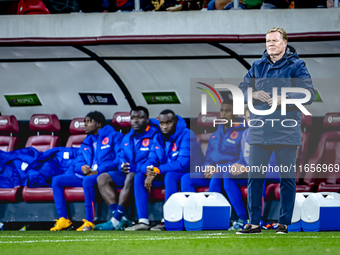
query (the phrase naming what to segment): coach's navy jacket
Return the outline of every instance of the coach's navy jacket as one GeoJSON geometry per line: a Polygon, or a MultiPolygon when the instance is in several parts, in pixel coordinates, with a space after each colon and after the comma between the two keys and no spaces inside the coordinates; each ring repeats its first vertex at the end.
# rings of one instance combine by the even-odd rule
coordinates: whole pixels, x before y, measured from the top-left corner
{"type": "Polygon", "coordinates": [[[241,145],[242,134],[243,134],[245,128],[240,125],[234,126],[226,129],[223,125],[219,125],[218,130],[214,132],[211,136],[209,140],[204,166],[209,165],[224,164],[231,165],[235,163],[245,164],[242,156],[241,145]]]}
{"type": "Polygon", "coordinates": [[[119,158],[120,162],[118,168],[121,172],[121,165],[124,161],[124,163],[130,163],[130,172],[138,172],[145,168],[146,170],[146,164],[149,154],[151,150],[154,137],[159,131],[159,124],[158,120],[150,119],[150,123],[142,134],[135,132],[133,128],[129,133],[125,135],[122,141],[122,149],[119,158]]]}
{"type": "MultiPolygon", "coordinates": [[[[247,102],[247,88],[252,87],[254,92],[262,90],[272,95],[272,87],[278,88],[278,95],[281,95],[281,88],[286,87],[294,87],[307,89],[311,94],[311,98],[306,104],[311,104],[315,98],[315,92],[312,83],[311,77],[307,69],[304,61],[300,60],[294,48],[288,45],[284,56],[279,60],[274,63],[270,60],[269,54],[265,51],[261,59],[254,62],[251,68],[246,75],[243,82],[238,86],[244,92],[245,102],[247,102]]],[[[288,105],[286,111],[286,115],[281,115],[281,106],[278,106],[274,113],[267,115],[259,115],[253,114],[250,110],[250,117],[252,121],[251,125],[257,127],[250,127],[249,139],[251,144],[274,145],[272,144],[293,145],[301,145],[301,113],[299,109],[293,105],[288,105]],[[291,119],[291,121],[285,121],[283,124],[291,127],[283,127],[281,121],[291,119]],[[267,119],[275,119],[279,121],[274,121],[274,127],[272,127],[272,122],[267,119]],[[297,121],[297,126],[293,127],[296,123],[297,121]],[[262,123],[260,120],[264,123],[261,128],[262,123]]],[[[258,110],[268,110],[270,108],[267,102],[262,102],[259,100],[253,100],[254,108],[258,110]]],[[[300,99],[305,97],[304,93],[295,93],[287,93],[291,99],[300,99]]]]}
{"type": "Polygon", "coordinates": [[[83,174],[81,170],[81,166],[85,165],[92,166],[95,156],[97,161],[98,169],[97,167],[98,174],[105,172],[112,171],[117,169],[119,164],[119,155],[121,148],[121,142],[124,135],[119,132],[115,131],[113,127],[106,125],[98,131],[98,135],[90,135],[86,137],[84,141],[81,145],[79,155],[76,159],[74,170],[78,177],[83,176],[83,174]],[[94,153],[93,144],[97,140],[97,149],[94,153]]]}
{"type": "MultiPolygon", "coordinates": [[[[160,170],[160,174],[164,174],[168,172],[189,172],[191,164],[193,168],[196,165],[201,167],[204,157],[200,145],[197,141],[196,135],[188,128],[186,123],[182,117],[177,115],[177,120],[176,129],[174,133],[170,136],[169,140],[167,139],[160,133],[157,134],[154,139],[152,149],[147,162],[147,165],[152,165],[156,167],[160,170]]],[[[146,168],[141,170],[146,174],[146,168]]]]}

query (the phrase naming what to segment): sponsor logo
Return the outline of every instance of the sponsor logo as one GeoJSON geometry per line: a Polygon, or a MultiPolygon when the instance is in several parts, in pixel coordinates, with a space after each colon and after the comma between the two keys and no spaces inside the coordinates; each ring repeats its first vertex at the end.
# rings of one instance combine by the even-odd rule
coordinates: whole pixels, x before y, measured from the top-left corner
{"type": "Polygon", "coordinates": [[[85,122],[80,122],[76,121],[74,124],[74,127],[77,128],[84,128],[85,126],[85,122]]]}
{"type": "Polygon", "coordinates": [[[336,117],[330,116],[328,118],[328,122],[331,123],[336,122],[340,122],[340,117],[336,117]]]}
{"type": "Polygon", "coordinates": [[[111,148],[110,147],[110,145],[108,144],[101,147],[101,149],[111,148]]]}
{"type": "Polygon", "coordinates": [[[207,116],[203,115],[201,118],[201,121],[204,123],[208,122],[212,122],[216,119],[218,118],[215,116],[207,116]]]}
{"type": "Polygon", "coordinates": [[[0,120],[0,125],[7,125],[8,121],[7,119],[4,119],[0,120]]]}
{"type": "Polygon", "coordinates": [[[35,118],[34,120],[34,124],[37,125],[44,125],[48,124],[50,120],[48,119],[50,118],[42,118],[44,119],[35,118]]]}
{"type": "Polygon", "coordinates": [[[177,156],[179,152],[178,151],[174,153],[173,152],[172,157],[173,157],[177,156]]]}
{"type": "Polygon", "coordinates": [[[230,140],[229,138],[225,140],[228,142],[233,144],[237,143],[233,140],[230,140]]]}
{"type": "Polygon", "coordinates": [[[123,122],[130,122],[130,116],[120,116],[119,114],[116,118],[116,120],[118,123],[123,122]]]}
{"type": "Polygon", "coordinates": [[[143,147],[139,149],[142,151],[149,151],[149,148],[147,147],[143,147]]]}

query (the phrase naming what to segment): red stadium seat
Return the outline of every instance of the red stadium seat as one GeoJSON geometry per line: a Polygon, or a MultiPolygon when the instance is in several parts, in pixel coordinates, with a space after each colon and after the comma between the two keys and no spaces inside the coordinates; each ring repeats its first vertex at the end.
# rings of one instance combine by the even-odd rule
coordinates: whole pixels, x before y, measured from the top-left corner
{"type": "MultiPolygon", "coordinates": [[[[307,162],[307,157],[308,153],[309,143],[310,132],[307,132],[307,128],[311,127],[312,125],[312,117],[309,115],[304,115],[302,112],[301,117],[301,126],[303,129],[302,133],[301,131],[302,142],[301,146],[298,147],[296,157],[296,166],[298,169],[300,165],[302,166],[306,164],[307,162]]],[[[298,184],[303,183],[304,172],[300,171],[296,171],[296,183],[298,184]]]]}
{"type": "Polygon", "coordinates": [[[318,188],[318,192],[340,192],[340,168],[339,170],[340,162],[340,113],[327,113],[324,119],[323,123],[325,128],[328,132],[323,133],[320,139],[316,152],[311,159],[313,159],[313,163],[327,166],[328,172],[319,174],[319,178],[321,181],[318,188]]]}
{"type": "Polygon", "coordinates": [[[21,187],[18,186],[11,189],[12,188],[4,188],[0,189],[0,203],[14,203],[22,201],[22,187],[21,187]]]}
{"type": "Polygon", "coordinates": [[[83,187],[66,187],[64,191],[65,199],[68,202],[83,202],[85,201],[83,187]]]}
{"type": "MultiPolygon", "coordinates": [[[[326,131],[322,135],[319,142],[316,150],[313,156],[308,160],[307,166],[310,170],[313,163],[316,169],[316,165],[322,166],[323,164],[330,165],[340,165],[340,113],[327,113],[324,118],[323,124],[326,131]]],[[[297,185],[297,192],[324,191],[328,191],[327,186],[331,189],[328,190],[334,190],[334,187],[331,186],[339,183],[337,178],[340,178],[339,172],[330,172],[327,174],[321,172],[308,170],[306,172],[303,180],[304,184],[302,185],[297,185]],[[324,182],[324,183],[319,186],[320,182],[324,182]]],[[[297,169],[298,172],[301,169],[297,169]]]]}
{"type": "Polygon", "coordinates": [[[48,10],[42,0],[20,0],[18,4],[17,10],[17,14],[22,14],[20,15],[27,14],[50,14],[49,10],[48,10]]]}
{"type": "MultiPolygon", "coordinates": [[[[23,200],[26,202],[36,203],[37,202],[54,202],[54,200],[52,188],[32,188],[24,187],[22,192],[23,200]]],[[[66,202],[84,202],[84,195],[83,188],[81,187],[66,187],[64,191],[65,198],[66,202]]]]}
{"type": "Polygon", "coordinates": [[[54,202],[54,200],[52,188],[28,188],[26,185],[23,189],[22,193],[23,199],[24,201],[29,203],[30,202],[54,202]]]}
{"type": "Polygon", "coordinates": [[[149,194],[149,199],[150,203],[152,203],[158,201],[164,201],[165,199],[165,189],[163,188],[152,188],[149,194]]]}
{"type": "Polygon", "coordinates": [[[39,151],[43,152],[47,150],[58,146],[60,142],[58,136],[54,136],[53,132],[60,131],[60,123],[58,117],[54,114],[34,114],[31,118],[29,124],[31,130],[38,132],[38,135],[29,137],[25,147],[33,147],[39,151]],[[39,135],[39,131],[47,131],[52,132],[52,135],[39,135]]]}
{"type": "Polygon", "coordinates": [[[112,120],[112,124],[115,129],[125,134],[129,132],[131,128],[130,119],[130,112],[116,112],[113,116],[112,120]]]}
{"type": "Polygon", "coordinates": [[[15,116],[11,115],[12,116],[0,116],[0,135],[1,133],[0,140],[0,150],[7,152],[15,150],[18,146],[18,138],[12,136],[12,133],[17,133],[19,130],[18,122],[15,116]],[[9,134],[9,136],[4,136],[1,134],[9,134]]]}
{"type": "MultiPolygon", "coordinates": [[[[214,119],[216,119],[220,118],[220,113],[218,112],[209,112],[205,115],[199,115],[197,121],[197,126],[200,128],[210,128],[214,125],[212,125],[214,119]]],[[[213,133],[206,133],[206,130],[204,130],[204,133],[196,135],[198,141],[201,145],[202,150],[205,156],[208,145],[208,143],[209,139],[212,134],[213,133]]]]}
{"type": "Polygon", "coordinates": [[[74,118],[71,122],[69,127],[71,135],[68,139],[66,145],[66,147],[80,147],[81,143],[83,142],[87,135],[85,133],[85,127],[84,118],[74,118]]]}

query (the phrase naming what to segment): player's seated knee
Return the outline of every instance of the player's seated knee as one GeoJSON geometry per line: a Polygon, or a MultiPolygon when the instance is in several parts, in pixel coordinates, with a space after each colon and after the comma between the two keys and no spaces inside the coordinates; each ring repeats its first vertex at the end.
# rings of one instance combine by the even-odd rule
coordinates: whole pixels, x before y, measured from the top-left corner
{"type": "Polygon", "coordinates": [[[172,172],[167,172],[164,177],[164,181],[167,182],[175,179],[174,176],[176,175],[172,172]]]}
{"type": "Polygon", "coordinates": [[[128,174],[127,174],[126,178],[126,182],[133,182],[135,175],[135,173],[130,173],[128,174]]]}
{"type": "Polygon", "coordinates": [[[111,176],[107,173],[103,173],[97,177],[97,182],[99,187],[100,186],[104,185],[108,183],[112,180],[111,176]]]}
{"type": "Polygon", "coordinates": [[[53,176],[52,183],[52,189],[54,186],[58,186],[58,185],[60,181],[58,180],[60,180],[60,176],[55,176],[54,178],[53,176]]]}

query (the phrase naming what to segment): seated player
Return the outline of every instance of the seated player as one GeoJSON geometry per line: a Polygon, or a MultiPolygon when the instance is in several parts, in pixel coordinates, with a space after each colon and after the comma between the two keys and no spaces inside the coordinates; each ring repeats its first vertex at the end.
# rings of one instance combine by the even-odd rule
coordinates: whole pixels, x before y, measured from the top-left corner
{"type": "Polygon", "coordinates": [[[93,230],[94,208],[95,195],[94,184],[97,183],[97,176],[102,173],[118,168],[119,161],[118,156],[120,152],[123,135],[113,129],[114,128],[106,124],[105,116],[101,113],[96,111],[95,112],[91,112],[84,118],[85,126],[85,131],[88,135],[82,144],[79,150],[79,154],[75,160],[75,164],[72,165],[65,174],[53,177],[52,184],[53,194],[59,218],[54,227],[49,230],[53,231],[57,231],[69,228],[73,223],[68,218],[66,207],[66,202],[64,196],[64,187],[84,187],[86,218],[83,220],[84,224],[76,230],[79,231],[84,231],[93,230]]]}
{"type": "Polygon", "coordinates": [[[133,183],[135,174],[140,171],[144,167],[146,170],[146,162],[150,154],[153,139],[159,131],[158,122],[157,120],[149,119],[149,113],[146,108],[139,106],[131,110],[130,115],[130,119],[132,130],[124,136],[122,143],[122,150],[119,158],[120,162],[119,167],[119,171],[113,171],[101,174],[98,178],[98,186],[100,193],[112,212],[112,217],[108,222],[96,225],[94,229],[97,230],[108,230],[121,229],[125,227],[124,224],[128,224],[127,221],[121,220],[129,203],[132,199],[133,183]],[[118,196],[117,188],[122,188],[120,195],[118,196]]]}
{"type": "Polygon", "coordinates": [[[212,134],[209,140],[205,161],[201,172],[192,172],[183,176],[181,182],[181,192],[195,192],[195,187],[205,187],[209,186],[209,192],[217,192],[221,193],[221,191],[223,176],[231,166],[232,166],[244,163],[240,157],[241,151],[241,142],[242,134],[245,129],[243,125],[236,124],[238,117],[233,115],[233,101],[231,92],[228,92],[220,111],[220,118],[228,121],[227,123],[218,125],[218,130],[212,134]],[[231,120],[233,124],[231,127],[231,120]],[[219,172],[218,170],[224,170],[219,172]]]}
{"type": "MultiPolygon", "coordinates": [[[[188,129],[185,120],[176,114],[171,110],[163,110],[159,116],[159,123],[161,132],[155,136],[151,152],[147,164],[148,168],[142,168],[140,172],[135,175],[135,197],[139,220],[137,224],[124,230],[129,231],[147,230],[150,228],[149,223],[147,207],[148,201],[148,192],[151,187],[158,187],[165,186],[165,201],[174,193],[179,192],[179,183],[182,176],[190,171],[190,152],[196,152],[191,161],[202,164],[203,154],[194,133],[188,129]]],[[[165,230],[163,219],[161,224],[150,229],[152,230],[165,230]]]]}

